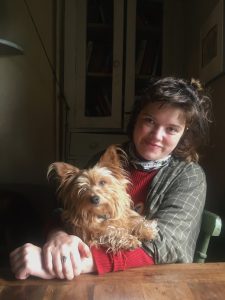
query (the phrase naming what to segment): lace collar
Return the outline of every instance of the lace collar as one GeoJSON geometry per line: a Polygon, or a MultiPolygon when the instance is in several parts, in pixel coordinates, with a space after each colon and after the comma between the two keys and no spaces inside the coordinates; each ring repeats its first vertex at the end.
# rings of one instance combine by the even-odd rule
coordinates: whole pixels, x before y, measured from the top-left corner
{"type": "Polygon", "coordinates": [[[139,159],[135,153],[134,146],[131,142],[128,147],[128,154],[130,163],[137,169],[145,171],[150,171],[158,169],[169,164],[171,157],[171,155],[170,155],[165,158],[157,160],[141,160],[140,157],[139,159]]]}

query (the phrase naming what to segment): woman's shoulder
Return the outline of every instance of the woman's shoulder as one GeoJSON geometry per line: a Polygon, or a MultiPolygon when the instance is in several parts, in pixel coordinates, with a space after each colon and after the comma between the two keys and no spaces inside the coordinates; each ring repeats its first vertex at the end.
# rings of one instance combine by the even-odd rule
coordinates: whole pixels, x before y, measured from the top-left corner
{"type": "Polygon", "coordinates": [[[190,162],[174,157],[175,156],[171,156],[170,166],[173,167],[181,167],[181,168],[197,170],[203,171],[203,169],[199,163],[197,162],[190,161],[192,162],[190,162]]]}
{"type": "Polygon", "coordinates": [[[168,168],[170,171],[170,172],[179,174],[185,176],[191,177],[192,176],[205,178],[205,174],[204,170],[200,164],[196,162],[188,162],[184,160],[179,159],[175,157],[172,157],[169,165],[168,168]]]}
{"type": "Polygon", "coordinates": [[[171,160],[168,166],[161,168],[154,178],[152,184],[152,189],[157,189],[160,193],[164,193],[173,186],[173,189],[179,188],[183,186],[190,190],[193,189],[201,189],[206,187],[206,177],[204,171],[201,166],[197,163],[193,162],[188,162],[172,157],[171,156],[171,160]]]}

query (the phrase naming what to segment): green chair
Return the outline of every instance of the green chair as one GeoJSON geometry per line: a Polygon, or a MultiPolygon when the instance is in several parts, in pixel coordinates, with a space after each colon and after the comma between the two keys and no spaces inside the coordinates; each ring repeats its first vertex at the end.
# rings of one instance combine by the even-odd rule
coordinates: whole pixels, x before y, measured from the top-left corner
{"type": "Polygon", "coordinates": [[[221,232],[222,224],[221,218],[217,215],[213,213],[206,210],[203,211],[202,222],[200,232],[197,242],[194,259],[194,262],[199,263],[204,263],[206,258],[207,258],[207,252],[211,236],[219,236],[221,232]]]}

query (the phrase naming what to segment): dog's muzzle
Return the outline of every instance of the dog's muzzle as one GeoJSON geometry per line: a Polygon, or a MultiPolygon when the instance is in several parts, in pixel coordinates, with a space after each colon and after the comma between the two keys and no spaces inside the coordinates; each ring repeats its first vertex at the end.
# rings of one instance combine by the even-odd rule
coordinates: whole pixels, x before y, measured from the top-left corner
{"type": "Polygon", "coordinates": [[[90,198],[91,203],[95,204],[99,204],[100,200],[100,197],[96,195],[95,195],[91,197],[91,200],[90,198]]]}

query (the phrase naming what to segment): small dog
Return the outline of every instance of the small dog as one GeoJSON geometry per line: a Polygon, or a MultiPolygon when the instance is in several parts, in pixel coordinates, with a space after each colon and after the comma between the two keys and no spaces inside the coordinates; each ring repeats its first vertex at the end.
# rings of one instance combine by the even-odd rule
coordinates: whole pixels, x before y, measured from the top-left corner
{"type": "Polygon", "coordinates": [[[76,167],[66,163],[60,162],[56,162],[51,165],[48,170],[48,178],[52,176],[58,178],[59,182],[58,195],[63,204],[64,210],[62,217],[67,233],[79,236],[87,245],[104,246],[109,251],[115,253],[122,249],[126,250],[135,248],[141,246],[141,242],[145,240],[151,240],[155,238],[157,232],[156,227],[156,221],[147,220],[132,209],[132,201],[127,191],[129,183],[126,173],[120,162],[121,154],[125,159],[125,154],[123,150],[112,144],[101,157],[99,161],[93,168],[80,170],[76,167]]]}

